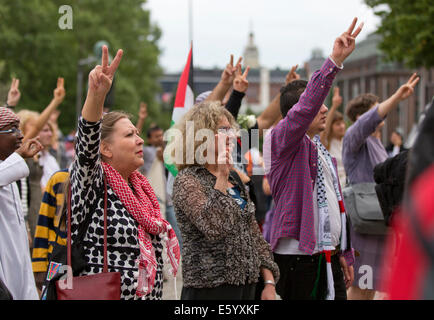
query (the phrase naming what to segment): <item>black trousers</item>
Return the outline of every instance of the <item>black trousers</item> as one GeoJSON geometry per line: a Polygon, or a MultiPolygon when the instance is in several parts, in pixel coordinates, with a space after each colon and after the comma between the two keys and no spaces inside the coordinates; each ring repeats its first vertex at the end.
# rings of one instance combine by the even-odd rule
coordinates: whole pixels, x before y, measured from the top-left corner
{"type": "Polygon", "coordinates": [[[239,286],[231,285],[223,285],[213,288],[202,288],[182,287],[181,300],[254,300],[255,296],[255,290],[256,284],[247,284],[239,286]]]}
{"type": "MultiPolygon", "coordinates": [[[[276,291],[283,300],[313,300],[312,294],[317,278],[320,259],[320,255],[281,255],[274,253],[274,261],[278,264],[280,271],[280,279],[276,286],[276,291]]],[[[335,293],[335,300],[346,300],[347,298],[343,272],[342,273],[338,255],[333,255],[331,259],[335,293]]],[[[327,291],[327,275],[325,258],[324,255],[321,261],[316,299],[324,299],[327,291]]]]}

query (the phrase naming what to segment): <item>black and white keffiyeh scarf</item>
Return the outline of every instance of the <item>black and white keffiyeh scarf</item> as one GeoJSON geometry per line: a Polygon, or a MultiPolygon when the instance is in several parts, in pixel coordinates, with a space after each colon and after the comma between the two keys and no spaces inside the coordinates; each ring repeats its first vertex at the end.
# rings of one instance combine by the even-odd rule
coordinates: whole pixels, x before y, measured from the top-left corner
{"type": "MultiPolygon", "coordinates": [[[[331,265],[331,252],[336,249],[331,242],[331,231],[327,197],[325,188],[323,167],[320,159],[320,155],[318,154],[317,175],[316,181],[317,187],[317,200],[319,221],[318,226],[317,240],[319,251],[325,255],[327,270],[327,300],[333,300],[335,295],[333,277],[331,265]]],[[[317,148],[318,153],[320,152],[324,155],[328,166],[332,175],[334,188],[339,204],[341,220],[341,230],[340,249],[343,251],[347,249],[346,215],[343,202],[343,198],[340,190],[337,172],[335,166],[333,165],[332,158],[330,154],[320,141],[319,135],[316,135],[313,140],[317,148]]]]}

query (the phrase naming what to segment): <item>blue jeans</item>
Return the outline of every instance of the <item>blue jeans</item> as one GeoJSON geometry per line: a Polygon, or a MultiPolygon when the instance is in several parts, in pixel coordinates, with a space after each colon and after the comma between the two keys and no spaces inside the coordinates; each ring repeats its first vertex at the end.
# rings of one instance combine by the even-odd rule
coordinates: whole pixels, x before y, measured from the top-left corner
{"type": "Polygon", "coordinates": [[[166,206],[166,218],[174,230],[176,235],[178,239],[179,245],[182,253],[182,238],[181,233],[177,224],[174,208],[173,206],[166,206]]]}

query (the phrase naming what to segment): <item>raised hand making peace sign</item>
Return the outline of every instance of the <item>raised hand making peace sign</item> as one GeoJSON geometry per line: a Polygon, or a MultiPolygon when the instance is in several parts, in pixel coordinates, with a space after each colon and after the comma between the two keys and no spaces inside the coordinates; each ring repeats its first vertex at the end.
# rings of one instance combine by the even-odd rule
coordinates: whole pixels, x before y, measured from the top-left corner
{"type": "Polygon", "coordinates": [[[407,82],[398,89],[395,94],[400,101],[404,100],[408,98],[409,96],[413,94],[415,86],[419,81],[419,76],[415,73],[414,72],[407,82]]]}
{"type": "Polygon", "coordinates": [[[114,76],[117,69],[122,58],[123,52],[120,48],[115,57],[110,65],[109,64],[108,50],[107,46],[102,46],[102,64],[97,66],[90,72],[89,77],[89,90],[93,93],[98,96],[105,96],[109,91],[111,87],[114,76]]]}
{"type": "Polygon", "coordinates": [[[228,86],[231,86],[236,75],[235,73],[239,65],[240,67],[241,65],[242,57],[239,58],[237,63],[234,67],[233,63],[234,59],[232,53],[230,57],[230,61],[226,66],[226,67],[223,72],[221,78],[222,83],[228,86]]]}
{"type": "Polygon", "coordinates": [[[66,93],[64,86],[64,78],[59,77],[57,80],[57,85],[56,89],[54,89],[53,93],[53,97],[55,101],[59,104],[64,100],[66,93]]]}
{"type": "Polygon", "coordinates": [[[335,63],[339,66],[341,66],[345,59],[354,51],[355,47],[355,39],[361,31],[363,27],[363,21],[355,31],[354,30],[357,22],[357,18],[354,18],[352,23],[346,32],[345,32],[335,40],[331,57],[335,63]]]}
{"type": "Polygon", "coordinates": [[[19,90],[19,79],[13,78],[10,89],[8,93],[7,100],[7,105],[11,107],[15,107],[18,103],[20,99],[21,95],[20,91],[19,90]]]}
{"type": "Polygon", "coordinates": [[[233,83],[233,88],[238,91],[241,92],[245,93],[247,91],[249,84],[247,77],[247,76],[250,69],[249,65],[245,70],[242,74],[241,64],[237,64],[235,73],[235,77],[233,83]]]}

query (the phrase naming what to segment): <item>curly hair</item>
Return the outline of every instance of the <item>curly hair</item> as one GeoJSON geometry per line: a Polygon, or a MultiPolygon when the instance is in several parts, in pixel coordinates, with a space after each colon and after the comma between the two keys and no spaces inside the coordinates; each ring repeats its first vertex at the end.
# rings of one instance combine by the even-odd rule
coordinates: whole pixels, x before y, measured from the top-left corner
{"type": "Polygon", "coordinates": [[[169,142],[165,150],[165,154],[170,155],[170,160],[174,162],[179,171],[187,167],[195,165],[203,165],[206,161],[201,150],[204,146],[208,147],[210,142],[207,135],[203,135],[200,131],[204,129],[210,130],[213,134],[217,133],[218,125],[221,121],[222,117],[226,117],[230,124],[231,128],[238,130],[238,125],[230,112],[222,106],[220,102],[216,101],[204,101],[192,107],[175,126],[167,131],[168,137],[173,137],[169,142]],[[188,140],[193,147],[193,150],[186,145],[188,140]],[[177,154],[182,149],[182,157],[177,154]]]}
{"type": "Polygon", "coordinates": [[[371,107],[379,102],[379,97],[375,95],[370,93],[366,93],[358,96],[350,101],[349,102],[346,109],[346,113],[349,118],[354,123],[357,119],[357,117],[363,114],[371,108],[371,107]]]}

